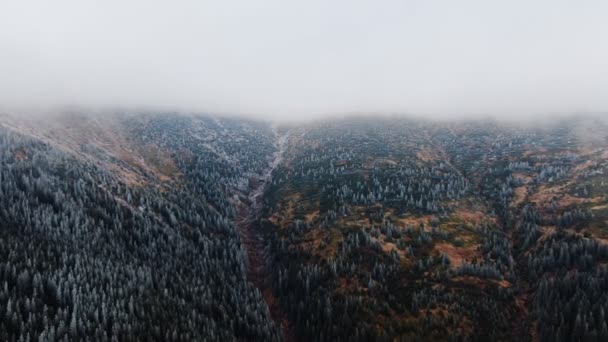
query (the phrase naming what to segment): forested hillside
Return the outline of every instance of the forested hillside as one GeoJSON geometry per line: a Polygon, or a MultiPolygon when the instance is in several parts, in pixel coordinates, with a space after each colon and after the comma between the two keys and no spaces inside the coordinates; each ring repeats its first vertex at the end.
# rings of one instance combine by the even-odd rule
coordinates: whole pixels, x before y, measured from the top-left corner
{"type": "Polygon", "coordinates": [[[285,161],[276,171],[266,197],[266,210],[260,226],[272,244],[273,286],[302,340],[334,341],[451,340],[479,340],[602,341],[608,339],[605,313],[608,308],[608,235],[608,128],[605,122],[591,117],[521,125],[488,121],[466,122],[437,122],[397,118],[375,119],[351,118],[320,123],[293,129],[285,161]]]}
{"type": "Polygon", "coordinates": [[[524,124],[491,121],[436,121],[402,118],[351,118],[275,128],[267,123],[241,119],[194,115],[132,113],[106,116],[74,114],[31,119],[0,116],[0,341],[280,341],[608,341],[608,124],[599,118],[582,117],[524,124]]]}
{"type": "Polygon", "coordinates": [[[246,190],[248,178],[264,169],[274,148],[272,130],[265,124],[236,120],[170,115],[135,115],[105,119],[75,115],[35,124],[13,120],[0,131],[0,341],[46,341],[89,340],[94,341],[133,340],[181,341],[278,340],[280,335],[258,290],[246,279],[244,251],[233,221],[235,210],[229,197],[236,189],[246,190]]]}

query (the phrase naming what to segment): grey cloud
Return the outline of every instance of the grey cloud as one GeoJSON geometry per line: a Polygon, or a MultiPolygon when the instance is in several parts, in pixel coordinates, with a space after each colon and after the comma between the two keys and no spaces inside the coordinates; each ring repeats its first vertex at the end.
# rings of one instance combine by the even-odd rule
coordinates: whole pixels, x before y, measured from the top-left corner
{"type": "Polygon", "coordinates": [[[199,1],[88,1],[6,1],[0,3],[0,106],[40,108],[70,105],[97,107],[117,106],[232,113],[284,120],[305,119],[352,112],[407,113],[436,116],[467,115],[527,116],[542,113],[608,110],[608,44],[604,41],[608,30],[608,1],[512,1],[499,3],[487,1],[199,1]]]}

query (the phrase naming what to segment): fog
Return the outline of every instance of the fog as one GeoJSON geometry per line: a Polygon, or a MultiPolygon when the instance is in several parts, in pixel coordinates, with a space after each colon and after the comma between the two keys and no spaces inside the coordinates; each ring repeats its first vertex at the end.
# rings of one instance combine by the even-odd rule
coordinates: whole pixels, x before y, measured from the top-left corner
{"type": "Polygon", "coordinates": [[[165,1],[65,0],[49,1],[5,0],[0,3],[0,109],[41,111],[68,106],[81,106],[89,108],[140,108],[237,114],[275,120],[304,120],[351,113],[402,113],[434,117],[469,116],[494,116],[504,118],[522,118],[587,111],[608,111],[608,2],[543,0],[531,1],[387,1],[165,1]]]}

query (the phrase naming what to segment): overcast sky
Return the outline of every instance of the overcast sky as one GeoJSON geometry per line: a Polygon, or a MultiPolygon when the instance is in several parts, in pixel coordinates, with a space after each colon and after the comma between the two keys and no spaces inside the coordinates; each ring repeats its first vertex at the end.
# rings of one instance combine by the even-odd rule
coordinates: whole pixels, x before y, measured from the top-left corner
{"type": "Polygon", "coordinates": [[[40,108],[70,105],[98,107],[116,106],[247,114],[276,119],[323,117],[330,114],[380,112],[428,115],[472,114],[509,116],[559,112],[608,110],[608,1],[513,0],[507,1],[431,1],[280,0],[272,1],[210,1],[56,0],[52,1],[0,0],[0,106],[40,108]]]}

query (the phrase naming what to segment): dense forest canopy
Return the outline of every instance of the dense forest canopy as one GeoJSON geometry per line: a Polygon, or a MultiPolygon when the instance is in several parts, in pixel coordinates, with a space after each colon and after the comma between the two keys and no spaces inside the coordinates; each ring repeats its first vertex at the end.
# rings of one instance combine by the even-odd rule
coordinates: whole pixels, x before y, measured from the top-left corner
{"type": "Polygon", "coordinates": [[[493,121],[435,121],[407,118],[350,118],[277,128],[263,121],[168,113],[115,115],[104,117],[75,114],[37,120],[0,117],[0,341],[237,341],[371,341],[417,340],[490,341],[608,341],[608,124],[594,117],[577,117],[525,125],[493,121]]]}

